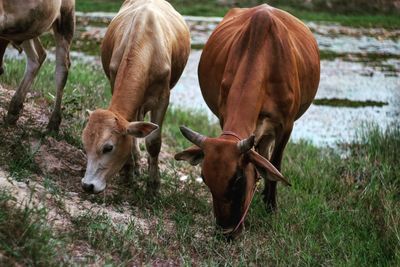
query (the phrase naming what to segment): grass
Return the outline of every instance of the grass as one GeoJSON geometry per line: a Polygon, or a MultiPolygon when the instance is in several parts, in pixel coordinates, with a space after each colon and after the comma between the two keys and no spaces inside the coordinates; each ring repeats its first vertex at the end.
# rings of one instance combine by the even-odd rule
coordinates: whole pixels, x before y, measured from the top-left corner
{"type": "MultiPolygon", "coordinates": [[[[284,0],[282,1],[275,1],[273,5],[289,12],[303,20],[309,21],[326,22],[336,22],[346,26],[363,27],[383,27],[391,29],[397,29],[400,25],[400,18],[398,14],[392,13],[386,14],[377,12],[367,11],[363,11],[362,7],[358,8],[356,14],[354,11],[345,13],[338,13],[335,11],[320,10],[312,11],[306,9],[298,5],[293,5],[284,0]]],[[[185,15],[206,16],[224,16],[229,9],[227,6],[219,5],[213,0],[200,0],[196,1],[176,0],[171,0],[170,2],[178,12],[185,15]]],[[[77,10],[87,12],[99,11],[112,12],[117,12],[122,4],[123,0],[114,0],[110,1],[106,0],[81,0],[77,2],[77,10]]],[[[258,3],[264,3],[269,1],[261,1],[245,0],[243,1],[237,1],[241,7],[245,7],[254,6],[258,3]]]]}
{"type": "Polygon", "coordinates": [[[6,191],[3,188],[0,192],[0,250],[2,257],[0,257],[0,265],[5,266],[54,266],[58,265],[57,256],[61,247],[61,241],[55,237],[54,233],[46,217],[47,212],[45,208],[31,207],[24,205],[20,208],[15,208],[15,199],[6,191]]]}
{"type": "Polygon", "coordinates": [[[28,133],[24,132],[19,136],[15,136],[15,141],[10,146],[10,150],[13,151],[7,159],[9,162],[9,170],[14,179],[18,181],[22,181],[28,179],[33,173],[40,174],[40,169],[33,159],[37,151],[32,151],[31,146],[22,140],[29,138],[28,133]]]}
{"type": "MultiPolygon", "coordinates": [[[[109,84],[102,70],[99,66],[80,63],[76,60],[72,62],[72,66],[64,92],[62,116],[70,122],[68,128],[64,127],[65,131],[59,137],[66,139],[71,143],[80,146],[80,134],[84,125],[86,117],[86,109],[92,110],[98,108],[106,108],[111,97],[111,92],[109,84]]],[[[38,95],[37,101],[45,101],[44,104],[48,106],[50,112],[55,96],[55,88],[54,73],[55,67],[54,62],[47,60],[43,65],[35,81],[31,91],[38,95]]],[[[22,78],[25,66],[20,60],[14,59],[9,59],[5,61],[6,74],[0,77],[0,83],[5,84],[15,89],[22,78]]]]}
{"type": "Polygon", "coordinates": [[[355,101],[347,99],[331,98],[332,99],[323,98],[321,99],[315,99],[312,104],[319,105],[327,106],[342,107],[349,107],[353,108],[364,107],[368,107],[372,106],[377,107],[383,107],[384,105],[388,105],[388,103],[386,102],[368,100],[364,101],[355,101]]]}
{"type": "MultiPolygon", "coordinates": [[[[211,198],[206,186],[193,180],[198,174],[195,168],[170,160],[165,163],[169,171],[162,173],[161,193],[155,198],[148,198],[145,189],[146,173],[139,178],[136,186],[117,183],[115,191],[111,195],[81,196],[81,200],[96,203],[108,210],[129,217],[117,222],[108,214],[91,210],[71,218],[72,225],[59,234],[46,220],[47,210],[35,207],[19,209],[5,204],[11,199],[10,193],[0,192],[0,253],[6,256],[6,265],[17,263],[23,265],[56,265],[62,262],[68,265],[77,264],[77,259],[70,256],[72,245],[82,243],[89,248],[80,264],[121,265],[152,265],[158,263],[184,265],[265,265],[282,266],[292,265],[311,266],[319,265],[342,266],[400,266],[400,186],[398,149],[400,145],[400,127],[398,123],[383,131],[371,126],[360,132],[360,141],[348,146],[349,156],[343,159],[332,150],[316,148],[305,142],[288,144],[283,161],[283,174],[289,178],[293,187],[278,187],[279,211],[275,214],[267,214],[261,199],[261,187],[250,208],[244,234],[234,242],[228,242],[215,232],[211,198]],[[188,168],[192,176],[185,183],[179,180],[183,168],[188,168]]],[[[85,122],[84,109],[107,106],[109,98],[109,85],[99,67],[74,62],[64,97],[64,131],[68,132],[73,144],[79,146],[80,133],[85,122]]],[[[218,127],[209,123],[206,116],[197,112],[189,112],[174,108],[169,108],[164,127],[164,139],[174,153],[189,145],[178,131],[178,126],[182,124],[210,136],[218,135],[218,127]]],[[[53,82],[46,77],[53,76],[53,62],[46,62],[35,84],[35,101],[52,101],[53,82]]],[[[16,85],[23,71],[23,63],[12,60],[6,62],[7,74],[1,78],[0,83],[12,86],[16,85]]],[[[62,187],[57,187],[57,177],[45,177],[44,184],[46,190],[61,197],[66,195],[62,187]]],[[[15,147],[14,151],[29,156],[31,152],[15,147]]],[[[21,165],[20,169],[30,169],[29,165],[21,165]]],[[[26,138],[22,137],[15,142],[21,143],[26,138]]]]}

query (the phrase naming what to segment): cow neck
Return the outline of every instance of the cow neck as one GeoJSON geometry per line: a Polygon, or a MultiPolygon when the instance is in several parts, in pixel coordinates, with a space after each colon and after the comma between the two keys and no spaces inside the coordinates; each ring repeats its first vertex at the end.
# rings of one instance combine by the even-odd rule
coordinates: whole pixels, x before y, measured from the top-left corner
{"type": "MultiPolygon", "coordinates": [[[[119,66],[116,78],[115,79],[113,93],[110,105],[108,110],[118,112],[122,116],[129,121],[133,121],[135,120],[140,109],[144,102],[145,91],[147,87],[147,81],[149,77],[149,71],[150,65],[147,57],[140,57],[141,53],[137,53],[136,49],[130,49],[133,44],[129,44],[127,47],[122,59],[119,66]]],[[[142,52],[151,52],[144,50],[148,47],[141,47],[142,52]]]]}
{"type": "Polygon", "coordinates": [[[126,112],[126,110],[115,108],[117,107],[110,106],[109,108],[109,112],[110,111],[117,115],[117,117],[121,117],[126,120],[130,122],[134,120],[132,120],[133,115],[132,117],[129,112],[126,112]]]}
{"type": "Polygon", "coordinates": [[[116,80],[110,105],[108,109],[111,111],[119,114],[128,121],[133,121],[137,120],[137,115],[143,102],[143,95],[144,93],[142,88],[145,88],[144,84],[135,79],[128,78],[121,81],[116,80]]]}

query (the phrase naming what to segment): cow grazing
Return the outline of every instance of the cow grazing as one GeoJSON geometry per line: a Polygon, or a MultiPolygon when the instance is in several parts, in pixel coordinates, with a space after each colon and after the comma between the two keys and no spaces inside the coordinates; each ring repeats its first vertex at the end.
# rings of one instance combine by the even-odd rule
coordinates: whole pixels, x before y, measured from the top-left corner
{"type": "Polygon", "coordinates": [[[170,89],[174,87],[182,73],[187,61],[190,51],[190,37],[189,30],[180,14],[176,12],[170,4],[163,0],[126,0],[117,15],[110,24],[102,44],[102,61],[104,70],[110,82],[113,94],[108,110],[96,110],[90,114],[88,123],[83,132],[82,139],[88,158],[88,162],[85,176],[82,180],[82,186],[85,191],[96,193],[103,191],[106,186],[106,181],[113,176],[125,165],[127,179],[130,175],[132,166],[134,173],[139,174],[139,151],[136,138],[146,137],[145,142],[148,153],[149,177],[147,188],[150,193],[155,193],[159,186],[159,178],[158,157],[161,146],[161,127],[169,102],[170,89]],[[151,123],[142,121],[145,114],[150,111],[151,123]]]}
{"type": "Polygon", "coordinates": [[[69,51],[75,28],[75,0],[2,0],[0,3],[0,74],[4,73],[3,64],[3,58],[7,45],[11,43],[18,48],[26,52],[27,62],[25,73],[22,81],[11,100],[6,118],[6,123],[11,124],[15,124],[20,115],[24,100],[42,64],[46,57],[46,53],[38,37],[51,28],[54,33],[56,45],[56,67],[55,76],[57,93],[53,111],[50,118],[47,128],[51,131],[58,131],[61,120],[61,104],[63,92],[67,79],[70,64],[69,51]]]}
{"type": "Polygon", "coordinates": [[[174,156],[178,160],[185,160],[194,165],[202,163],[202,178],[212,193],[214,213],[218,224],[226,235],[234,237],[243,229],[243,222],[255,190],[259,173],[265,178],[264,200],[269,211],[276,209],[276,188],[277,180],[289,185],[288,180],[281,175],[280,170],[283,151],[289,139],[294,123],[309,107],[316,93],[319,84],[320,66],[318,47],[310,30],[299,20],[287,13],[264,4],[253,8],[232,9],[214,31],[205,46],[202,54],[198,71],[201,89],[205,101],[214,114],[218,116],[223,132],[218,138],[206,137],[187,128],[181,127],[182,134],[195,145],[174,156]]]}

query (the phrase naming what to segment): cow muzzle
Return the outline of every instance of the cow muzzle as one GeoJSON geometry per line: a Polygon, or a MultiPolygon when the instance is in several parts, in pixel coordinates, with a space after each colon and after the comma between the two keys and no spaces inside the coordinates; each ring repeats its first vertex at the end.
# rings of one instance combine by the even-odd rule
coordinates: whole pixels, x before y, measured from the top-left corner
{"type": "Polygon", "coordinates": [[[96,194],[101,192],[105,190],[106,186],[106,183],[98,180],[90,180],[83,178],[81,182],[82,189],[86,192],[96,194]]]}

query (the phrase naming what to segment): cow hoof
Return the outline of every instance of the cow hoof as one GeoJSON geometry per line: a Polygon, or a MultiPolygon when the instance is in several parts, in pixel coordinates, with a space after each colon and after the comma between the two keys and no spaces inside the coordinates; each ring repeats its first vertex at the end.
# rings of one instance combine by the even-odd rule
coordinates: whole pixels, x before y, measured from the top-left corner
{"type": "Polygon", "coordinates": [[[266,211],[268,214],[272,214],[276,212],[277,210],[277,209],[276,205],[274,205],[267,203],[266,206],[266,211]]]}
{"type": "Polygon", "coordinates": [[[147,183],[147,191],[146,189],[147,194],[151,196],[155,196],[158,195],[159,191],[160,183],[159,181],[152,181],[147,183]]]}
{"type": "Polygon", "coordinates": [[[51,133],[58,133],[59,129],[59,124],[57,124],[49,123],[47,126],[47,131],[51,133]]]}
{"type": "Polygon", "coordinates": [[[135,166],[133,170],[133,176],[134,178],[139,177],[140,177],[141,173],[140,172],[140,168],[135,166]]]}
{"type": "Polygon", "coordinates": [[[15,125],[17,121],[19,118],[19,114],[14,114],[10,112],[8,112],[6,117],[5,119],[5,123],[9,125],[15,125]]]}
{"type": "Polygon", "coordinates": [[[49,132],[51,132],[58,133],[60,124],[61,122],[61,117],[52,115],[47,126],[48,133],[49,132]]]}

